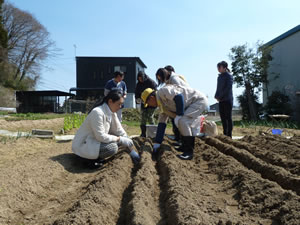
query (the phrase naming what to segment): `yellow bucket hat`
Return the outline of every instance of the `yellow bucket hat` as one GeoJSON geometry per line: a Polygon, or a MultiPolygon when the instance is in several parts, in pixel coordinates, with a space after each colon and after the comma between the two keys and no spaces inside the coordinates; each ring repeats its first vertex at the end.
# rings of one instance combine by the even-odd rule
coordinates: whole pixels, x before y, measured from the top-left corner
{"type": "Polygon", "coordinates": [[[149,105],[145,102],[147,102],[148,98],[155,90],[150,88],[148,88],[144,90],[141,95],[141,98],[144,104],[144,107],[146,107],[149,105]]]}

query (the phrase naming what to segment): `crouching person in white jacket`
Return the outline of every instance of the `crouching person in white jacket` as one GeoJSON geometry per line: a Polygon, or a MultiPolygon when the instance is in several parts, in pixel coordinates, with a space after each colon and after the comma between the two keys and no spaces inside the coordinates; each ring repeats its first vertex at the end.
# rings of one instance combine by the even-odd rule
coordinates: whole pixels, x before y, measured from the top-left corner
{"type": "Polygon", "coordinates": [[[167,121],[169,117],[174,118],[174,122],[176,126],[177,126],[182,137],[182,147],[178,150],[183,151],[183,154],[177,156],[183,160],[191,160],[193,156],[195,141],[195,137],[192,132],[192,125],[195,120],[201,115],[203,111],[207,109],[208,105],[206,96],[202,93],[196,90],[186,86],[173,85],[167,84],[159,89],[158,91],[149,88],[145,89],[141,96],[145,107],[149,106],[154,107],[159,107],[161,111],[159,115],[159,123],[157,129],[155,140],[153,147],[153,154],[156,158],[159,152],[158,149],[163,140],[167,121]]]}
{"type": "Polygon", "coordinates": [[[101,160],[112,156],[118,152],[118,145],[124,146],[128,148],[130,152],[130,155],[134,163],[138,163],[140,159],[139,154],[134,149],[133,141],[128,137],[119,120],[116,113],[122,106],[124,102],[124,99],[121,92],[117,90],[113,90],[105,97],[101,103],[95,105],[93,109],[89,113],[85,120],[77,132],[72,143],[72,150],[74,153],[82,158],[90,160],[90,166],[93,167],[101,166],[101,160]]]}

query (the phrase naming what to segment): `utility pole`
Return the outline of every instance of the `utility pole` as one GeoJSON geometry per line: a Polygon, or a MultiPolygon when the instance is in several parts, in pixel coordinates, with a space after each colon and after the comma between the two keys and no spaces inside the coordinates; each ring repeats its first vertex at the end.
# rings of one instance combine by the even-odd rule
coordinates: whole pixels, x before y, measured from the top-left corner
{"type": "Polygon", "coordinates": [[[76,60],[76,48],[77,48],[76,44],[73,44],[74,50],[75,58],[76,60]]]}

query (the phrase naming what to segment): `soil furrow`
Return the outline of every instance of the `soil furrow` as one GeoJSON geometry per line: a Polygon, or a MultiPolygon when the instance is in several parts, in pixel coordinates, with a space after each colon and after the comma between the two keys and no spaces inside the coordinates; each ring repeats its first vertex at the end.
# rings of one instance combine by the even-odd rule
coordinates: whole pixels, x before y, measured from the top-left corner
{"type": "Polygon", "coordinates": [[[224,143],[215,138],[207,137],[204,141],[209,145],[215,147],[224,154],[232,156],[241,163],[248,168],[253,170],[256,172],[260,173],[262,177],[278,183],[282,188],[295,191],[300,196],[300,178],[279,167],[268,164],[260,159],[257,158],[248,152],[243,150],[238,149],[230,145],[224,143]]]}
{"type": "Polygon", "coordinates": [[[266,135],[264,138],[268,140],[275,141],[282,143],[284,143],[290,146],[294,146],[298,148],[299,150],[300,148],[300,143],[299,143],[292,138],[291,139],[287,139],[286,137],[278,135],[266,135]]]}
{"type": "Polygon", "coordinates": [[[71,143],[57,143],[53,141],[36,139],[22,139],[4,144],[0,143],[0,151],[1,155],[0,164],[0,224],[75,224],[145,224],[172,225],[187,224],[192,225],[223,224],[242,225],[300,225],[300,195],[296,193],[300,188],[299,183],[300,177],[287,171],[290,166],[283,168],[277,163],[294,162],[298,160],[299,148],[278,136],[265,137],[261,136],[253,137],[248,136],[241,141],[234,141],[228,140],[223,137],[196,139],[194,155],[193,159],[189,161],[180,160],[174,148],[174,141],[166,138],[160,148],[161,155],[157,161],[152,161],[151,157],[152,147],[152,140],[148,138],[134,138],[135,145],[142,157],[140,164],[134,166],[129,155],[120,149],[120,153],[113,157],[100,170],[89,170],[71,151],[71,143]],[[276,158],[282,156],[282,161],[276,158]]]}
{"type": "Polygon", "coordinates": [[[210,172],[208,168],[208,164],[203,160],[201,155],[206,149],[211,147],[207,146],[202,142],[198,140],[196,146],[197,151],[194,160],[190,161],[182,161],[176,157],[177,152],[166,150],[170,147],[166,145],[162,146],[163,150],[165,150],[158,164],[158,166],[161,182],[162,202],[165,202],[165,209],[166,219],[168,224],[253,224],[258,224],[258,221],[270,221],[254,216],[250,217],[245,217],[246,212],[238,208],[238,203],[234,198],[232,193],[227,193],[224,190],[224,184],[220,182],[217,175],[210,172]]]}
{"type": "Polygon", "coordinates": [[[296,146],[291,144],[291,143],[288,139],[278,136],[276,138],[271,136],[246,136],[243,138],[239,140],[245,142],[258,146],[263,146],[266,150],[283,155],[288,159],[300,160],[300,148],[296,146]]]}
{"type": "MultiPolygon", "coordinates": [[[[142,224],[148,225],[161,224],[165,224],[163,210],[160,209],[159,196],[160,196],[159,179],[155,166],[155,162],[152,161],[151,156],[152,148],[149,142],[143,144],[140,149],[142,153],[142,157],[139,166],[140,167],[136,174],[133,178],[131,186],[132,186],[131,190],[130,199],[128,205],[128,212],[129,220],[126,221],[126,224],[131,224],[135,225],[142,224]]],[[[124,224],[123,222],[118,224],[124,224]]]]}
{"type": "Polygon", "coordinates": [[[203,157],[207,162],[209,167],[209,171],[218,175],[219,181],[223,186],[224,192],[232,194],[234,198],[238,203],[238,208],[242,211],[242,215],[251,219],[257,217],[261,218],[258,223],[253,222],[249,222],[245,224],[281,224],[298,225],[300,220],[300,216],[299,212],[300,208],[300,197],[293,192],[284,190],[276,183],[272,182],[257,175],[257,173],[243,166],[232,157],[222,153],[221,151],[211,146],[207,146],[207,149],[203,152],[203,157]],[[267,221],[268,218],[272,221],[267,221]]]}
{"type": "Polygon", "coordinates": [[[255,156],[264,161],[271,164],[282,167],[288,171],[293,174],[300,175],[300,161],[298,160],[291,159],[287,158],[283,155],[270,151],[264,147],[251,144],[241,141],[236,141],[229,138],[225,136],[219,136],[216,138],[227,144],[233,145],[235,147],[240,149],[244,149],[255,156]]]}
{"type": "Polygon", "coordinates": [[[103,169],[96,174],[93,182],[92,182],[86,187],[86,191],[75,203],[71,208],[67,210],[65,214],[54,222],[55,225],[68,224],[116,224],[119,217],[117,212],[120,210],[124,190],[128,187],[131,180],[131,171],[133,167],[130,157],[127,153],[122,152],[111,162],[103,169]]]}
{"type": "Polygon", "coordinates": [[[297,135],[294,136],[289,140],[292,141],[300,145],[300,136],[295,136],[297,135]]]}

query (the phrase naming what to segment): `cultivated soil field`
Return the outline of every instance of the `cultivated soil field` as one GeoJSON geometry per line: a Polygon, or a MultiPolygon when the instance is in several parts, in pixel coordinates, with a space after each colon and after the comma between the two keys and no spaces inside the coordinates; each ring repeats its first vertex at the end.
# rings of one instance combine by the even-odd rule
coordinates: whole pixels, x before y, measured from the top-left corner
{"type": "Polygon", "coordinates": [[[215,137],[197,138],[194,159],[190,161],[183,161],[177,158],[172,139],[166,138],[161,147],[161,154],[157,162],[151,159],[152,140],[148,138],[134,138],[135,145],[141,155],[141,163],[134,166],[129,156],[122,148],[115,157],[106,162],[102,168],[95,170],[85,168],[84,163],[71,152],[71,142],[57,142],[53,140],[45,140],[33,138],[21,138],[0,143],[0,224],[114,224],[155,224],[164,225],[189,224],[193,225],[200,224],[206,225],[213,224],[223,225],[236,224],[266,224],[270,225],[285,224],[300,225],[300,136],[294,136],[290,140],[280,136],[268,135],[257,135],[258,131],[239,140],[232,140],[221,135],[215,137]]]}

